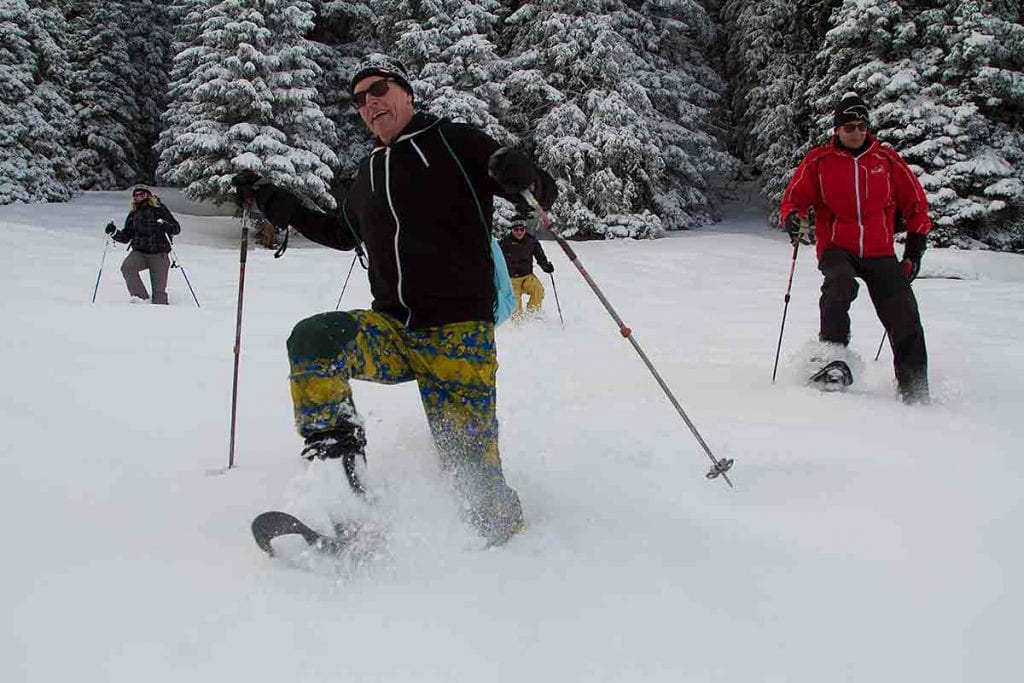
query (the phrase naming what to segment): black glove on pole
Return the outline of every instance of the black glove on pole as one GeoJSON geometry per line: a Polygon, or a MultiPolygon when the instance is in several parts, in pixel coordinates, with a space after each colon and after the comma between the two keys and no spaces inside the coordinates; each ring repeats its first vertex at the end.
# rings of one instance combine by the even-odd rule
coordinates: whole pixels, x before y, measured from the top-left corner
{"type": "Polygon", "coordinates": [[[722,476],[729,486],[733,486],[727,474],[733,463],[732,459],[720,459],[716,458],[653,364],[633,337],[631,329],[627,327],[605,296],[586,270],[568,243],[555,228],[550,218],[531,191],[523,190],[521,194],[527,202],[535,211],[544,225],[549,229],[566,255],[581,274],[618,326],[620,334],[629,341],[700,445],[713,464],[706,477],[710,479],[722,476]]]}
{"type": "Polygon", "coordinates": [[[809,223],[807,218],[801,217],[798,211],[792,211],[786,218],[784,222],[784,228],[789,235],[792,244],[801,243],[809,245],[811,243],[810,238],[809,223]]]}
{"type": "Polygon", "coordinates": [[[236,187],[236,204],[243,209],[255,199],[255,190],[256,186],[262,179],[262,175],[250,170],[245,170],[233,176],[231,182],[236,187]]]}
{"type": "Polygon", "coordinates": [[[926,236],[918,233],[908,232],[905,241],[904,255],[901,263],[908,280],[913,281],[918,275],[923,254],[926,248],[927,240],[926,236]]]}
{"type": "Polygon", "coordinates": [[[493,179],[509,193],[515,195],[534,188],[537,180],[537,174],[533,163],[522,153],[510,147],[503,147],[492,154],[488,162],[489,173],[493,179]]]}

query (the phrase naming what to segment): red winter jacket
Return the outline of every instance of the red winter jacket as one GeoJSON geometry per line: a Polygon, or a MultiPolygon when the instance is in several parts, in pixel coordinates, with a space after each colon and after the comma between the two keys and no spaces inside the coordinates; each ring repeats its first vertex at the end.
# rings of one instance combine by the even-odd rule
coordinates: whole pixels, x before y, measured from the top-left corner
{"type": "Polygon", "coordinates": [[[812,205],[815,209],[815,229],[818,258],[829,247],[839,248],[862,257],[894,256],[893,242],[895,209],[899,209],[905,218],[907,231],[926,235],[931,227],[926,196],[918,179],[895,150],[869,135],[870,145],[858,156],[832,142],[812,149],[805,157],[790,181],[783,196],[780,213],[783,221],[794,210],[805,216],[812,205]]]}

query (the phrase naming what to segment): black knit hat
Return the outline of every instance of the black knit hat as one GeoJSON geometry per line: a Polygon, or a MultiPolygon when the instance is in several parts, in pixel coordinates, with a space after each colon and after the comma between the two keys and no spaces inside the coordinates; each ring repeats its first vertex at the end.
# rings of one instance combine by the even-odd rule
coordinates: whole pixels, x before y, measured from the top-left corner
{"type": "Polygon", "coordinates": [[[532,221],[532,217],[519,212],[510,220],[510,229],[514,229],[518,227],[523,227],[524,229],[528,229],[532,221]]]}
{"type": "Polygon", "coordinates": [[[864,101],[856,92],[847,92],[843,96],[834,113],[834,127],[838,127],[846,123],[853,121],[862,120],[866,123],[870,124],[868,110],[864,101]]]}
{"type": "Polygon", "coordinates": [[[401,62],[386,55],[376,53],[370,55],[358,64],[350,81],[350,94],[353,93],[358,82],[369,76],[376,75],[391,78],[411,94],[413,94],[413,89],[409,82],[409,72],[401,62]]]}

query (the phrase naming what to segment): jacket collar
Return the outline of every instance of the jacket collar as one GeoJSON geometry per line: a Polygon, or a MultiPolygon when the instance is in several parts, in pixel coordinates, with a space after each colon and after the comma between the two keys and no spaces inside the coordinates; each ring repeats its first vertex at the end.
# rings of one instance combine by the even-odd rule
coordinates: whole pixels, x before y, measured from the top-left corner
{"type": "Polygon", "coordinates": [[[869,132],[866,137],[863,145],[858,150],[852,150],[841,144],[838,135],[833,135],[832,144],[835,150],[842,154],[855,158],[859,157],[871,150],[874,146],[878,144],[877,138],[869,132]]]}
{"type": "Polygon", "coordinates": [[[423,112],[416,112],[413,117],[407,125],[390,145],[385,145],[377,138],[376,145],[371,153],[372,154],[409,139],[421,134],[441,123],[442,119],[433,115],[423,112]]]}

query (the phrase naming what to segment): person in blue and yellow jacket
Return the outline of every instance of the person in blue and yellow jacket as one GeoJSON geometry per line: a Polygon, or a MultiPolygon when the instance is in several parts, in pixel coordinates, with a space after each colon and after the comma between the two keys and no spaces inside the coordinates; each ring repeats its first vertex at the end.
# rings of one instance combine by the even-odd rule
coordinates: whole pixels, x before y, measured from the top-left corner
{"type": "Polygon", "coordinates": [[[490,544],[501,544],[523,526],[519,496],[505,481],[499,456],[496,405],[495,288],[490,236],[495,195],[518,202],[522,190],[531,190],[543,206],[549,207],[557,196],[553,179],[517,150],[502,146],[476,128],[415,111],[409,75],[401,62],[376,54],[357,67],[350,82],[351,100],[376,141],[335,214],[311,209],[298,197],[250,171],[233,178],[242,200],[253,199],[265,217],[278,227],[291,226],[311,240],[342,251],[365,247],[373,303],[371,309],[319,314],[298,322],[287,342],[296,425],[305,442],[303,458],[333,467],[340,463],[353,491],[364,493],[366,429],[352,399],[351,379],[390,384],[415,381],[442,464],[451,474],[468,519],[490,544]]]}

